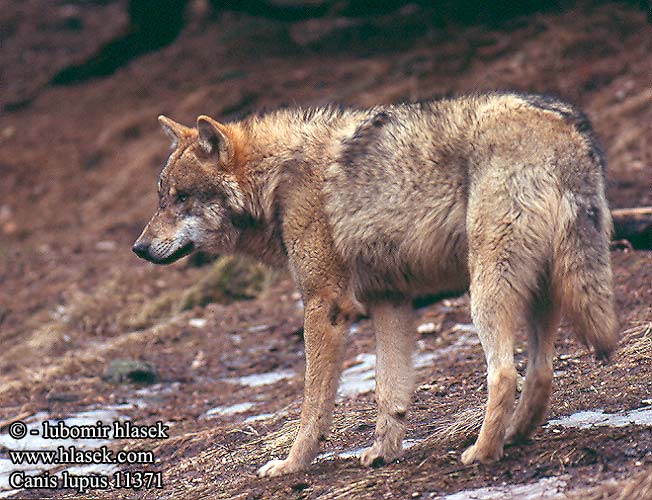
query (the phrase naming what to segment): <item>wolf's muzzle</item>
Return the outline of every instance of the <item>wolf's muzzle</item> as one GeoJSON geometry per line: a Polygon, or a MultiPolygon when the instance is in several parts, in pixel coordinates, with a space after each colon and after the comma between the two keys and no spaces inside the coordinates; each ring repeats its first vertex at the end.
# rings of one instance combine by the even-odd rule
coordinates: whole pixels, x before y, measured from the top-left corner
{"type": "Polygon", "coordinates": [[[152,250],[151,245],[142,243],[136,243],[131,249],[140,257],[155,264],[163,265],[170,264],[191,253],[195,248],[194,242],[189,242],[187,243],[170,254],[163,257],[158,256],[155,248],[153,253],[152,250]]]}

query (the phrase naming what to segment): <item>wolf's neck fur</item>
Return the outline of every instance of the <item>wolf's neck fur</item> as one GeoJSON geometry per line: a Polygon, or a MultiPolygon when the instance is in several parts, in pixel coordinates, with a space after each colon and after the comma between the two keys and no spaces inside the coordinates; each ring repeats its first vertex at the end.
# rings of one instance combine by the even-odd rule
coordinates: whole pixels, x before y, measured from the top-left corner
{"type": "Polygon", "coordinates": [[[288,170],[295,169],[299,165],[303,168],[327,164],[335,160],[339,152],[342,140],[353,133],[359,121],[369,114],[372,110],[361,111],[331,107],[324,108],[292,109],[279,110],[262,116],[251,117],[240,123],[246,139],[246,169],[248,177],[261,180],[255,190],[261,195],[255,208],[262,210],[259,214],[266,219],[272,215],[269,211],[277,188],[288,170]]]}
{"type": "Polygon", "coordinates": [[[298,169],[309,169],[315,165],[322,165],[325,161],[334,160],[340,140],[353,123],[354,112],[332,108],[280,110],[263,116],[251,117],[235,125],[239,129],[243,142],[240,146],[242,151],[242,178],[250,184],[242,188],[249,196],[247,203],[247,216],[242,218],[239,228],[241,233],[237,243],[237,251],[253,256],[273,265],[284,263],[286,258],[281,226],[282,214],[287,204],[286,195],[293,188],[287,174],[298,169]]]}

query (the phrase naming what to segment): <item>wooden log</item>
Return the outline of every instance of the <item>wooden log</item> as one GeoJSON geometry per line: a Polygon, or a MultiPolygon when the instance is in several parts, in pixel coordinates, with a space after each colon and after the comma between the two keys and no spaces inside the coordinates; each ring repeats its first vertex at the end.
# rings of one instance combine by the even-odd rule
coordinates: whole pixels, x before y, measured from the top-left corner
{"type": "Polygon", "coordinates": [[[614,227],[614,232],[613,236],[614,240],[626,240],[630,242],[634,248],[641,249],[652,249],[652,207],[634,207],[636,208],[615,209],[611,211],[614,227]]]}

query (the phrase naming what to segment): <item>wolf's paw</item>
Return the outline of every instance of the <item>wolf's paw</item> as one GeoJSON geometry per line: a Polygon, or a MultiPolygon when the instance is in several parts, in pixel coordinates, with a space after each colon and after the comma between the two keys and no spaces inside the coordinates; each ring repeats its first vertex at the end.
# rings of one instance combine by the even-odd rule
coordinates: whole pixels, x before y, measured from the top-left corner
{"type": "Polygon", "coordinates": [[[529,439],[530,434],[529,430],[522,430],[515,426],[511,426],[507,428],[505,436],[505,445],[513,445],[526,443],[529,439]]]}
{"type": "Polygon", "coordinates": [[[487,464],[498,461],[502,456],[502,448],[495,450],[491,450],[479,447],[475,444],[467,449],[461,456],[461,461],[465,466],[476,462],[487,464]]]}
{"type": "Polygon", "coordinates": [[[401,457],[403,453],[402,447],[399,443],[398,447],[385,444],[376,441],[373,446],[363,452],[361,456],[361,464],[366,467],[380,465],[392,462],[394,460],[401,457]]]}
{"type": "Polygon", "coordinates": [[[265,465],[258,470],[258,477],[274,477],[299,471],[303,469],[301,465],[287,459],[285,460],[271,460],[265,465]]]}

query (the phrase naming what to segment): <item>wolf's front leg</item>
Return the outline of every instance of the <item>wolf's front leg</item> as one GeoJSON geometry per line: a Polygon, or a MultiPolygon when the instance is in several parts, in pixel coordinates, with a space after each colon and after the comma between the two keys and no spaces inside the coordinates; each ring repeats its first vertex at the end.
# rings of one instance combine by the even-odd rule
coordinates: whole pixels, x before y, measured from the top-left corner
{"type": "Polygon", "coordinates": [[[319,449],[319,444],[325,437],[331,423],[333,407],[341,369],[344,339],[344,323],[333,316],[333,308],[338,309],[331,301],[320,297],[307,301],[306,306],[304,324],[304,333],[306,357],[305,384],[299,432],[292,446],[288,456],[285,460],[272,460],[259,469],[258,476],[276,476],[305,469],[310,463],[319,449]]]}
{"type": "Polygon", "coordinates": [[[379,462],[387,463],[401,456],[403,452],[402,442],[405,432],[406,417],[414,387],[414,372],[412,358],[416,336],[413,320],[413,309],[410,302],[397,303],[383,302],[370,305],[369,307],[376,336],[376,398],[378,406],[378,413],[374,444],[362,454],[361,461],[362,465],[369,466],[379,462]]]}

